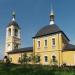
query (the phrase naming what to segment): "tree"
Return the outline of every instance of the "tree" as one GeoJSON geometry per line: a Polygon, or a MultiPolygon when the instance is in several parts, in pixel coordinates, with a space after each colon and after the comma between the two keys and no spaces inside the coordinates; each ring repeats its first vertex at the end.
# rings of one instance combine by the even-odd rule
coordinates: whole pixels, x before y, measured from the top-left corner
{"type": "Polygon", "coordinates": [[[19,57],[19,58],[18,62],[22,64],[23,62],[22,61],[22,57],[19,57]]]}
{"type": "Polygon", "coordinates": [[[23,62],[21,63],[27,64],[28,60],[28,58],[27,53],[24,53],[21,61],[23,62]]]}
{"type": "Polygon", "coordinates": [[[7,56],[4,57],[4,62],[7,64],[11,63],[11,61],[9,57],[7,56]]]}
{"type": "Polygon", "coordinates": [[[40,56],[36,55],[31,57],[33,58],[32,59],[34,63],[36,63],[40,62],[40,56]]]}

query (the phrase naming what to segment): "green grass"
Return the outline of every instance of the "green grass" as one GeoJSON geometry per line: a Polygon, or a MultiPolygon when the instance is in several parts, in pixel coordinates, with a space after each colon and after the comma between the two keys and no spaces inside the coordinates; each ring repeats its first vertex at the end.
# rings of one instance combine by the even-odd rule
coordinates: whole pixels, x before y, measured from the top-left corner
{"type": "Polygon", "coordinates": [[[0,64],[0,75],[75,75],[75,70],[71,68],[67,69],[69,68],[60,68],[47,66],[37,65],[22,65],[8,64],[0,64]]]}

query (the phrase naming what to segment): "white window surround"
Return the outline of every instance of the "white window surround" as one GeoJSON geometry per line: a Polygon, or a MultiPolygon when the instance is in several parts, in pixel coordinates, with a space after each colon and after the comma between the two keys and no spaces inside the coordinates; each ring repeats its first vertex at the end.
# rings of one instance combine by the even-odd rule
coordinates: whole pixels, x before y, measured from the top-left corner
{"type": "Polygon", "coordinates": [[[44,37],[44,40],[47,40],[48,38],[49,37],[44,37]]]}
{"type": "Polygon", "coordinates": [[[48,40],[46,39],[44,39],[44,47],[45,49],[48,45],[48,40]]]}
{"type": "Polygon", "coordinates": [[[11,28],[9,28],[8,31],[8,36],[11,36],[11,28]]]}
{"type": "Polygon", "coordinates": [[[56,54],[54,53],[52,53],[51,58],[52,60],[52,56],[55,56],[56,58],[56,54]]]}
{"type": "Polygon", "coordinates": [[[56,40],[55,37],[52,37],[51,41],[52,45],[53,49],[54,48],[56,44],[56,40]],[[54,42],[55,40],[55,45],[53,45],[53,39],[55,39],[54,42]]]}
{"type": "Polygon", "coordinates": [[[44,48],[47,48],[48,44],[48,37],[44,37],[44,48]],[[45,44],[45,40],[47,40],[47,47],[45,44]]]}
{"type": "Polygon", "coordinates": [[[49,55],[44,55],[44,60],[45,64],[48,64],[48,56],[49,55]],[[47,62],[45,61],[45,57],[47,56],[47,62]]]}
{"type": "Polygon", "coordinates": [[[40,42],[39,38],[37,41],[37,48],[40,48],[40,45],[39,47],[38,42],[40,42]]]}
{"type": "Polygon", "coordinates": [[[11,44],[8,44],[8,48],[10,45],[11,44]]]}
{"type": "Polygon", "coordinates": [[[57,61],[57,58],[55,53],[54,52],[51,56],[51,59],[50,60],[52,65],[54,65],[53,60],[53,56],[55,56],[55,60],[57,61]]]}

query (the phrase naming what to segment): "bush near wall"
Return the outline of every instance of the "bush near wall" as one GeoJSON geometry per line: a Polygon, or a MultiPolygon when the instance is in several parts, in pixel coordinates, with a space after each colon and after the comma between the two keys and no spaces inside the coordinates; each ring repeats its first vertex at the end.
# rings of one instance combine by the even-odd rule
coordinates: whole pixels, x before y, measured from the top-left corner
{"type": "Polygon", "coordinates": [[[75,75],[75,67],[68,67],[70,66],[63,67],[51,66],[47,65],[49,66],[45,65],[34,65],[26,64],[22,65],[24,64],[20,65],[12,64],[10,62],[10,65],[5,64],[1,63],[0,66],[0,75],[75,75]]]}

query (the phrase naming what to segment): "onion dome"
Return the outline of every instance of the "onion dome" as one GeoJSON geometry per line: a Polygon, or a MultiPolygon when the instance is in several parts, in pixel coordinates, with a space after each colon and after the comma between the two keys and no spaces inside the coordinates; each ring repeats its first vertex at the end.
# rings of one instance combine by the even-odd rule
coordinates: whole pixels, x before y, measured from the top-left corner
{"type": "Polygon", "coordinates": [[[15,12],[13,10],[12,16],[12,20],[11,21],[8,25],[8,27],[13,25],[14,26],[18,28],[20,28],[17,22],[16,21],[15,16],[15,12]]]}

